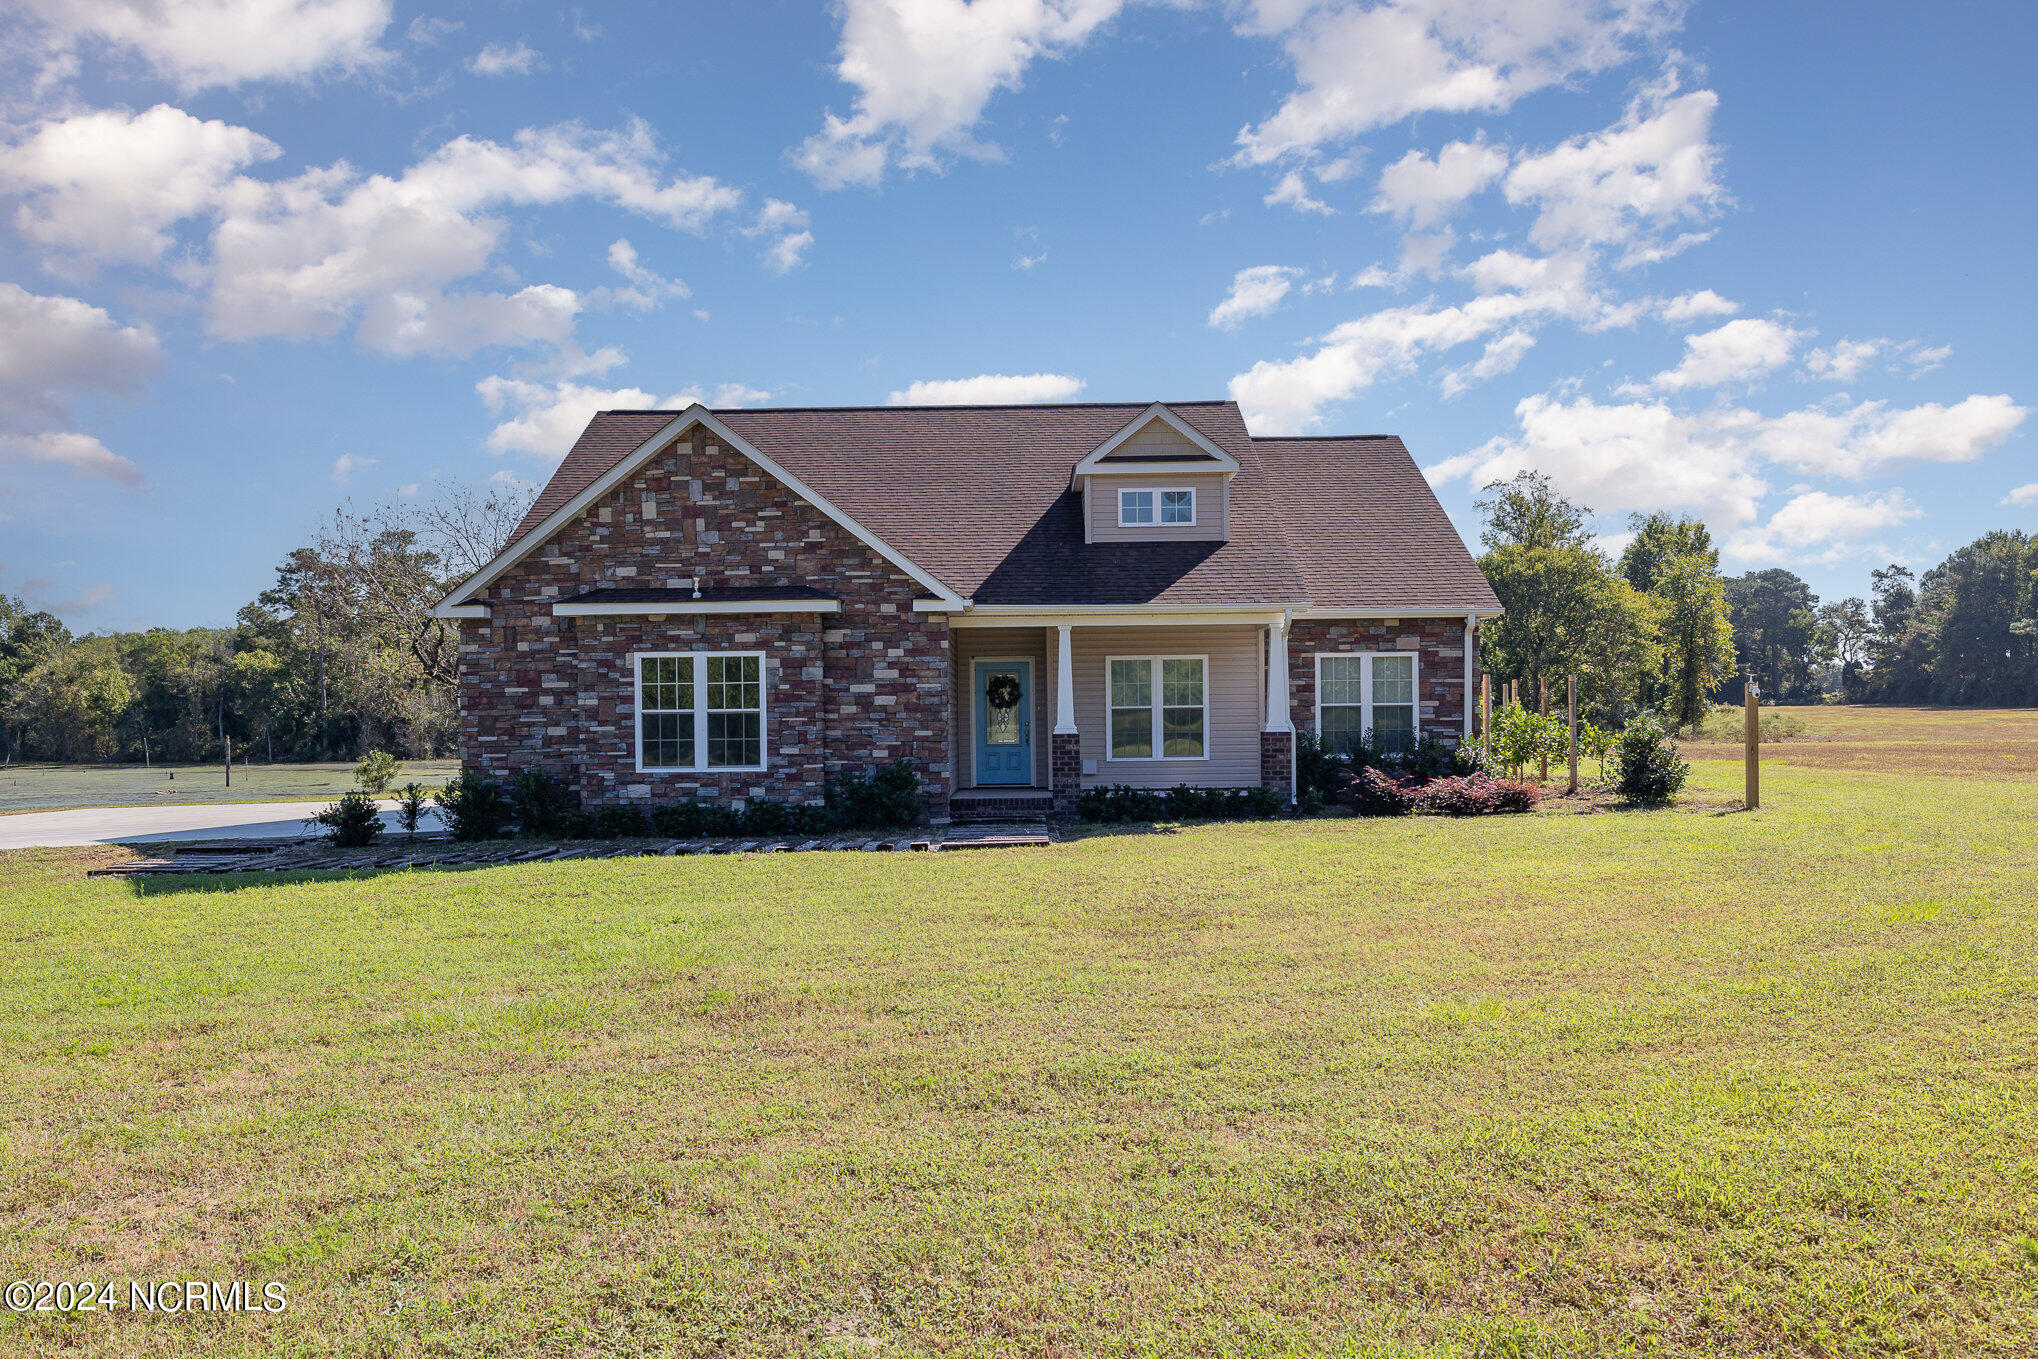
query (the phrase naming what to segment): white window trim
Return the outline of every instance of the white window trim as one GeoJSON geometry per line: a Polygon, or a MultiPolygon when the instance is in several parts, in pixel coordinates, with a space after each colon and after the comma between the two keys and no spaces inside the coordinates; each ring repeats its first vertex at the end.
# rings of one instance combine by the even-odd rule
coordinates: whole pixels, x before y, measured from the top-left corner
{"type": "MultiPolygon", "coordinates": [[[[1373,660],[1384,657],[1405,657],[1411,662],[1411,740],[1419,740],[1421,735],[1420,652],[1399,650],[1318,652],[1314,653],[1314,689],[1312,697],[1314,708],[1314,732],[1320,741],[1324,730],[1322,720],[1324,684],[1322,674],[1323,661],[1330,658],[1362,659],[1361,686],[1362,732],[1370,733],[1375,731],[1373,691],[1373,660]]],[[[1339,704],[1330,706],[1347,707],[1353,705],[1339,704]]]]}
{"type": "Polygon", "coordinates": [[[1118,487],[1117,528],[1178,529],[1195,527],[1198,523],[1197,492],[1194,486],[1118,487]],[[1190,499],[1190,518],[1185,521],[1166,521],[1162,519],[1162,497],[1169,493],[1187,494],[1190,499]],[[1153,498],[1152,506],[1154,517],[1151,521],[1128,520],[1125,516],[1125,497],[1130,494],[1150,494],[1153,498]]]}
{"type": "Polygon", "coordinates": [[[700,650],[696,651],[633,652],[632,741],[636,772],[650,774],[702,774],[713,775],[763,772],[767,769],[769,746],[769,678],[766,654],[761,651],[700,650]],[[759,673],[760,763],[741,766],[712,766],[708,764],[706,685],[705,663],[709,656],[728,658],[756,658],[759,673]],[[647,659],[686,659],[691,663],[694,692],[694,765],[650,765],[645,763],[642,718],[644,714],[642,666],[647,659]]]}
{"type": "Polygon", "coordinates": [[[1103,673],[1103,726],[1104,758],[1107,763],[1170,763],[1207,762],[1211,759],[1212,735],[1210,716],[1211,666],[1208,654],[1135,654],[1105,656],[1103,673]],[[1163,708],[1187,706],[1162,704],[1162,662],[1170,660],[1196,660],[1202,664],[1202,696],[1203,754],[1196,756],[1169,756],[1162,754],[1163,708]],[[1113,711],[1111,678],[1113,663],[1121,661],[1151,661],[1150,689],[1152,724],[1151,748],[1158,753],[1143,757],[1119,757],[1111,753],[1113,711]]]}

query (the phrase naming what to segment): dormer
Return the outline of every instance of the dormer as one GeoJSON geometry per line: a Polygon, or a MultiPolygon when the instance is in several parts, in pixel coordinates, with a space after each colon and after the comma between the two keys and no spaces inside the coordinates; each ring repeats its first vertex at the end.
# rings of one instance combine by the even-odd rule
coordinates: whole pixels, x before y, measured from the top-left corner
{"type": "Polygon", "coordinates": [[[1235,459],[1164,405],[1156,402],[1078,462],[1072,472],[1071,487],[1081,496],[1086,543],[1225,541],[1229,536],[1229,482],[1239,469],[1235,459]]]}

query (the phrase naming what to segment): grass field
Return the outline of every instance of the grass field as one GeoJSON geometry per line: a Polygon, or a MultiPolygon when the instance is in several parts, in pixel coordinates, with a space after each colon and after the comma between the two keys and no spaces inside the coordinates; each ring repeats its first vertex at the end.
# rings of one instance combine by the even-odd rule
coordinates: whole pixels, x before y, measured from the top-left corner
{"type": "MultiPolygon", "coordinates": [[[[1761,710],[1792,715],[1804,725],[1803,735],[1765,746],[1764,761],[1819,768],[2027,779],[2038,778],[2038,709],[1970,709],[1779,705],[1761,710]]],[[[1725,754],[1719,748],[1702,742],[1691,746],[1693,755],[1725,754]]]]}
{"type": "MultiPolygon", "coordinates": [[[[355,788],[353,763],[235,765],[230,788],[220,765],[13,765],[0,768],[0,814],[86,807],[180,805],[330,799],[355,788]]],[[[457,761],[405,761],[395,783],[416,782],[435,789],[457,772],[457,761]]]]}
{"type": "Polygon", "coordinates": [[[2038,1351],[2038,820],[2028,783],[1775,766],[1760,814],[1724,811],[1738,767],[1702,761],[1698,809],[1496,819],[1256,824],[1096,836],[1041,851],[604,861],[278,882],[263,877],[85,881],[79,870],[118,849],[1,855],[0,1277],[282,1280],[292,1303],[280,1316],[0,1316],[0,1353],[454,1355],[2030,1355],[2038,1351]]]}

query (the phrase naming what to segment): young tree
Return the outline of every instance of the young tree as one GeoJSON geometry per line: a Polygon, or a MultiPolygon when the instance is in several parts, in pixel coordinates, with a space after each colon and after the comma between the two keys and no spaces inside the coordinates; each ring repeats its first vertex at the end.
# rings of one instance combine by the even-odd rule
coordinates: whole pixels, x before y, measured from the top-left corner
{"type": "Polygon", "coordinates": [[[1565,549],[1586,547],[1589,536],[1584,528],[1593,511],[1561,496],[1543,473],[1526,470],[1507,481],[1493,481],[1482,487],[1483,496],[1474,503],[1487,522],[1481,536],[1482,544],[1491,551],[1514,545],[1534,549],[1565,549]]]}
{"type": "Polygon", "coordinates": [[[1665,705],[1677,724],[1690,727],[1704,719],[1712,694],[1732,675],[1736,658],[1724,585],[1709,555],[1693,552],[1669,558],[1659,570],[1651,595],[1659,606],[1659,637],[1662,642],[1662,686],[1665,705]]]}

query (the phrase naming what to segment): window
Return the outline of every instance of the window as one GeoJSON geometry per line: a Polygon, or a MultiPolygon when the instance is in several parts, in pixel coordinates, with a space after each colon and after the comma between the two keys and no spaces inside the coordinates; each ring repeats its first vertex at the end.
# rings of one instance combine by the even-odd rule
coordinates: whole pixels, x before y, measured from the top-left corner
{"type": "Polygon", "coordinates": [[[1416,656],[1412,653],[1360,653],[1352,654],[1320,654],[1317,658],[1317,732],[1326,747],[1336,752],[1369,738],[1376,750],[1405,750],[1413,745],[1418,731],[1416,700],[1416,656]]]}
{"type": "Polygon", "coordinates": [[[1195,491],[1191,489],[1120,489],[1118,526],[1187,525],[1195,524],[1195,491]]]}
{"type": "Polygon", "coordinates": [[[1136,760],[1163,758],[1205,758],[1207,754],[1206,657],[1114,657],[1107,660],[1107,704],[1109,712],[1109,759],[1136,760]]]}
{"type": "Polygon", "coordinates": [[[760,653],[695,653],[637,655],[638,769],[643,770],[753,770],[763,768],[764,712],[762,678],[763,658],[760,653]]]}

